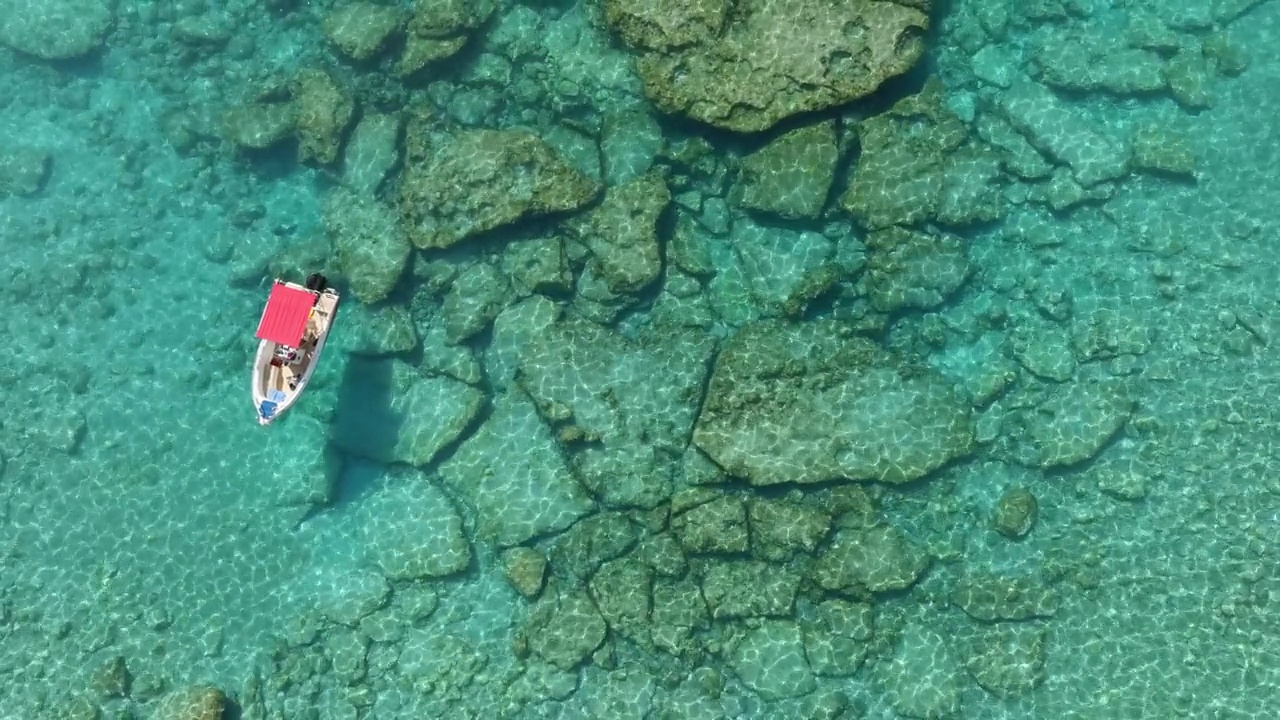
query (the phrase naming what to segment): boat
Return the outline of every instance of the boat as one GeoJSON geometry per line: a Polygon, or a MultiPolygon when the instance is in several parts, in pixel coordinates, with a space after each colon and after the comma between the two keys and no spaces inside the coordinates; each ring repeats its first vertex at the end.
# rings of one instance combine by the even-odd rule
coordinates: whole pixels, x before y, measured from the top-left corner
{"type": "Polygon", "coordinates": [[[322,274],[309,275],[305,285],[274,279],[256,334],[260,341],[253,363],[251,393],[259,424],[265,427],[277,419],[296,402],[306,388],[317,366],[335,317],[340,298],[336,290],[327,286],[327,280],[322,274]]]}

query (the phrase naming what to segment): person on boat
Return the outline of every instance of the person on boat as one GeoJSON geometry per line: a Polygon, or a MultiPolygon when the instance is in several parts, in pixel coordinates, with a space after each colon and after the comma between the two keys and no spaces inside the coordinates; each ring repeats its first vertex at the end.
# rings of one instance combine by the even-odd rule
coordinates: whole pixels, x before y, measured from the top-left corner
{"type": "Polygon", "coordinates": [[[298,361],[300,355],[297,349],[290,347],[281,345],[276,349],[275,358],[286,364],[292,364],[298,361]]]}

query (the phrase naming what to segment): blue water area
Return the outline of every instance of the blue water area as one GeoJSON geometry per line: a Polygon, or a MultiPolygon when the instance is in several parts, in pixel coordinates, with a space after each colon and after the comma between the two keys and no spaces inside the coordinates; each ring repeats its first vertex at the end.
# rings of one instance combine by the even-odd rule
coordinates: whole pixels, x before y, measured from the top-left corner
{"type": "Polygon", "coordinates": [[[1267,718],[1280,691],[1280,459],[1278,437],[1280,268],[1280,4],[1263,0],[962,0],[578,1],[0,0],[0,718],[327,720],[446,718],[925,718],[1267,718]],[[257,327],[273,279],[300,282],[322,272],[342,303],[300,400],[260,427],[251,387],[257,327]]]}

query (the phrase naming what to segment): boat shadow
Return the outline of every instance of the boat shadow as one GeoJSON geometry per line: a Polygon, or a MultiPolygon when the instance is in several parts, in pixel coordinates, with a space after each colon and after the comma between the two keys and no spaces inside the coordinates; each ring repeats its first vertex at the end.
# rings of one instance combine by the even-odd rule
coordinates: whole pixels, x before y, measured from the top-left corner
{"type": "MultiPolygon", "coordinates": [[[[403,416],[391,407],[395,392],[394,363],[388,360],[370,358],[353,355],[347,363],[337,390],[337,398],[330,428],[329,444],[350,459],[359,459],[379,464],[390,464],[395,456],[395,449],[404,421],[403,416]]],[[[369,472],[344,472],[336,493],[336,502],[340,504],[354,500],[372,490],[373,479],[362,480],[369,472]]],[[[347,467],[360,466],[368,467],[369,462],[346,463],[347,467]]]]}

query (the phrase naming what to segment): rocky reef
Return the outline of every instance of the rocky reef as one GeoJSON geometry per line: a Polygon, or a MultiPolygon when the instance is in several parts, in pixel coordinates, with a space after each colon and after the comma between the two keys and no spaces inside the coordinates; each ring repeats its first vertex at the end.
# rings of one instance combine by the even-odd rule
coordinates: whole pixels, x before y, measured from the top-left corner
{"type": "MultiPolygon", "coordinates": [[[[186,196],[149,212],[98,259],[45,270],[53,300],[17,260],[0,280],[0,293],[45,323],[6,380],[0,480],[27,488],[40,461],[57,457],[90,493],[129,476],[134,514],[187,463],[202,506],[231,503],[230,519],[172,524],[125,537],[93,525],[125,558],[0,590],[0,626],[18,638],[54,638],[58,654],[85,660],[64,690],[0,696],[25,717],[288,718],[468,717],[811,718],[1032,716],[1050,706],[1062,717],[1209,717],[1207,681],[1251,676],[1258,659],[1220,638],[1265,645],[1271,535],[1260,518],[1233,538],[1228,563],[1156,540],[1149,527],[1218,528],[1240,498],[1192,500],[1195,473],[1257,451],[1243,478],[1265,475],[1266,392],[1226,401],[1212,419],[1176,388],[1192,371],[1223,393],[1217,365],[1257,380],[1272,339],[1267,284],[1240,254],[1271,235],[1258,210],[1211,216],[1198,193],[1229,175],[1207,127],[1256,67],[1237,36],[1267,5],[1251,0],[1141,7],[1068,1],[790,0],[603,0],[575,4],[445,0],[126,7],[95,0],[0,0],[0,63],[47,77],[164,46],[179,75],[155,72],[160,143],[118,143],[121,187],[143,187],[172,162],[186,196]],[[103,411],[92,389],[134,382],[221,397],[253,348],[238,327],[259,308],[262,282],[323,270],[345,298],[324,366],[273,438],[188,448],[171,437],[206,437],[185,414],[154,448],[132,451],[142,410],[103,411]],[[138,264],[149,274],[179,246],[148,224],[174,212],[182,225],[217,216],[192,257],[216,279],[225,303],[201,319],[195,368],[52,357],[62,323],[86,313],[105,325],[137,303],[137,282],[98,285],[93,277],[138,264]],[[1116,636],[1145,669],[1165,667],[1184,691],[1163,691],[1122,663],[1091,668],[1077,649],[1105,647],[1116,636]],[[1214,629],[1173,653],[1163,612],[1184,626],[1214,629]],[[161,592],[129,574],[151,562],[178,574],[161,592]],[[45,594],[83,591],[87,597],[38,609],[45,594]]],[[[34,136],[0,151],[0,227],[23,247],[57,247],[73,220],[30,221],[19,209],[87,192],[80,158],[34,136]]],[[[153,111],[124,113],[66,77],[49,95],[83,110],[103,139],[153,111]]],[[[64,672],[49,652],[26,667],[0,649],[0,674],[38,683],[64,672]]],[[[28,543],[40,505],[3,494],[0,519],[28,543]]],[[[148,305],[151,333],[181,324],[148,305]]]]}

